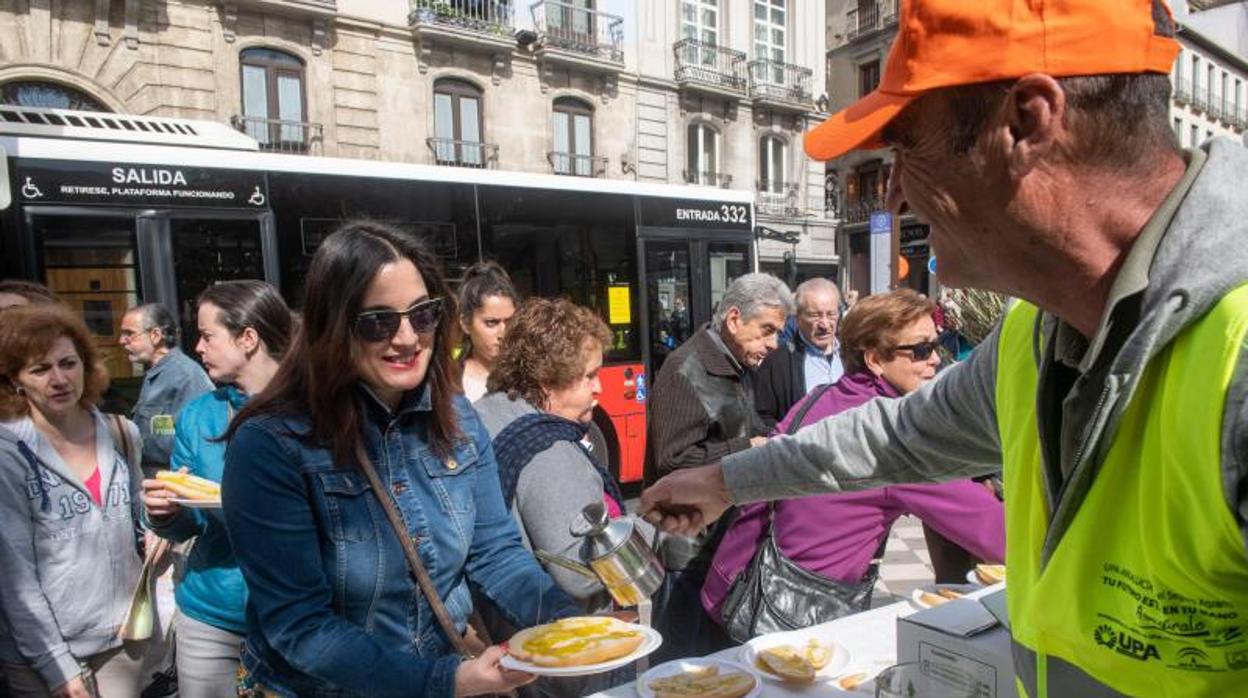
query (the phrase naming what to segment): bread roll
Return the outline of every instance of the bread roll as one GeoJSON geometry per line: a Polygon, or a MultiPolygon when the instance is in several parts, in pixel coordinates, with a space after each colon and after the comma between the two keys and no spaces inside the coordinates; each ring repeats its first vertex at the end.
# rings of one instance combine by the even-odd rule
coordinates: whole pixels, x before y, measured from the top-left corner
{"type": "Polygon", "coordinates": [[[508,653],[519,660],[546,667],[565,667],[584,666],[609,661],[633,653],[642,643],[645,637],[636,627],[613,618],[592,616],[569,618],[523,630],[515,634],[508,643],[508,653]]]}

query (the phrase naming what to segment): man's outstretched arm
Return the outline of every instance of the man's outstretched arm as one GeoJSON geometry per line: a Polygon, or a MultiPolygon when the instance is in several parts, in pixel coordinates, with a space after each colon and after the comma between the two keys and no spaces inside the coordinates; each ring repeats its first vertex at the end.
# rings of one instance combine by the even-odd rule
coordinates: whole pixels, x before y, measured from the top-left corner
{"type": "Polygon", "coordinates": [[[998,334],[994,331],[969,358],[911,395],[896,400],[880,399],[808,426],[792,436],[776,437],[763,446],[726,457],[722,463],[671,475],[642,494],[642,514],[672,531],[688,532],[710,523],[732,504],[872,488],[896,483],[949,481],[989,473],[1000,468],[1001,455],[997,423],[995,387],[998,334]]]}

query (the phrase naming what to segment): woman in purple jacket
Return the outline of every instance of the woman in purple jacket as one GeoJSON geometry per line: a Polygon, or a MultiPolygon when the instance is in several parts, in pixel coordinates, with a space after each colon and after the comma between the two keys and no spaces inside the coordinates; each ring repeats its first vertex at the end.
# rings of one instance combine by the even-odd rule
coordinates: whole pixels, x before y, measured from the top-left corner
{"type": "MultiPolygon", "coordinates": [[[[837,581],[856,584],[867,574],[873,557],[895,521],[904,514],[912,514],[983,561],[1000,562],[1004,559],[1004,506],[981,484],[968,480],[937,484],[896,485],[851,493],[819,496],[774,502],[775,542],[787,558],[805,569],[837,581]]],[[[774,431],[785,434],[808,400],[815,399],[802,420],[803,426],[865,403],[877,397],[894,398],[912,392],[935,377],[940,360],[936,352],[937,334],[932,317],[935,303],[909,288],[861,299],[842,322],[841,343],[845,376],[831,387],[796,404],[774,431]]],[[[767,534],[768,502],[745,505],[720,544],[702,591],[702,603],[710,615],[718,620],[733,582],[745,570],[767,534]]]]}

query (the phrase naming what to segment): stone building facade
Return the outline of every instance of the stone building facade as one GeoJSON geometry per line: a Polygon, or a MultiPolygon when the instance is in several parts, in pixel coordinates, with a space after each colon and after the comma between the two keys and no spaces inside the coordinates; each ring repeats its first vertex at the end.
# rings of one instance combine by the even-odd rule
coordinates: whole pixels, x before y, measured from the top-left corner
{"type": "Polygon", "coordinates": [[[763,267],[779,272],[792,254],[802,274],[834,274],[839,263],[832,212],[825,210],[823,166],[803,156],[801,134],[822,119],[825,40],[824,3],[786,0],[224,0],[0,0],[0,101],[229,122],[257,138],[265,148],[320,155],[726,187],[757,191],[757,226],[784,242],[760,241],[763,267]]]}

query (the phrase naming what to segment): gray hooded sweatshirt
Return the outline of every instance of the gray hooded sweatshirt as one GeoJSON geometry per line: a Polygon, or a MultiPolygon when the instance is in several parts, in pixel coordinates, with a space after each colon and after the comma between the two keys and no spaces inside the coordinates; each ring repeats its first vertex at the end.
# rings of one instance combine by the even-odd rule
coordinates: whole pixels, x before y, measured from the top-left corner
{"type": "MultiPolygon", "coordinates": [[[[1053,514],[1042,557],[1047,560],[1067,529],[1091,485],[1148,361],[1231,290],[1248,281],[1248,200],[1243,186],[1248,179],[1248,150],[1228,140],[1215,139],[1205,146],[1208,156],[1184,193],[1177,190],[1166,203],[1177,207],[1155,244],[1151,259],[1142,259],[1147,278],[1138,294],[1139,310],[1133,325],[1114,329],[1127,335],[1096,362],[1104,368],[1086,372],[1076,384],[1088,409],[1079,411],[1084,417],[1060,425],[1076,447],[1067,449],[1045,439],[1046,491],[1053,514]]],[[[872,488],[900,482],[948,481],[990,473],[1002,467],[995,399],[999,336],[996,330],[964,361],[904,399],[875,401],[810,426],[790,437],[778,437],[764,446],[727,457],[723,462],[724,479],[734,502],[739,503],[872,488]]],[[[1222,431],[1222,461],[1206,467],[1219,468],[1224,487],[1224,503],[1236,517],[1248,546],[1248,361],[1247,347],[1243,348],[1227,398],[1222,431]]],[[[1060,322],[1042,313],[1035,333],[1041,383],[1053,364],[1052,352],[1041,355],[1040,346],[1051,347],[1060,322]]],[[[1041,398],[1039,418],[1052,418],[1041,398]]]]}
{"type": "Polygon", "coordinates": [[[121,645],[117,635],[143,566],[136,550],[141,446],[137,427],[127,419],[120,420],[131,442],[128,464],[113,436],[112,418],[93,410],[96,421],[96,449],[100,470],[102,507],[96,504],[81,481],[37,431],[29,418],[0,423],[0,562],[0,663],[29,666],[53,689],[80,674],[80,660],[121,645]]]}

